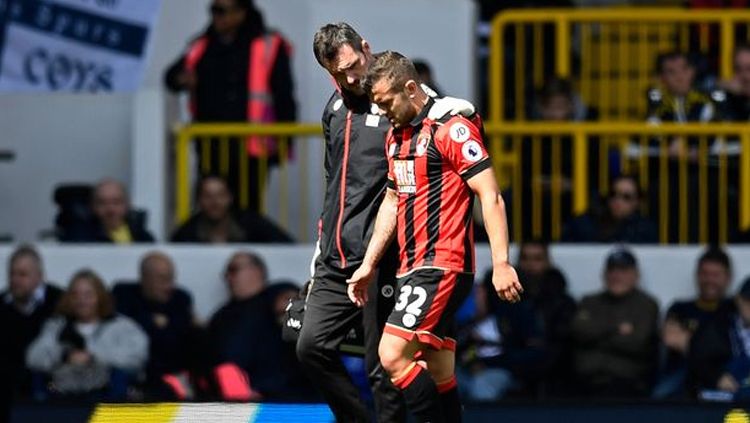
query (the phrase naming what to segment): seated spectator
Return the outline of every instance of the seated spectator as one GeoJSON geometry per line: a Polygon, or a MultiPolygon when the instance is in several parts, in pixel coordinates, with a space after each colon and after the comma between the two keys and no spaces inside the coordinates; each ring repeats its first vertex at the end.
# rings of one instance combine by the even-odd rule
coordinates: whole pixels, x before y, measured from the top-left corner
{"type": "MultiPolygon", "coordinates": [[[[653,123],[668,122],[708,122],[713,120],[716,114],[715,107],[710,97],[694,87],[696,72],[695,66],[690,60],[687,54],[677,51],[657,55],[656,64],[656,73],[661,86],[649,89],[647,96],[648,102],[648,121],[653,123]]],[[[680,147],[674,144],[670,148],[674,150],[680,147]]]]}
{"type": "Polygon", "coordinates": [[[75,274],[60,302],[58,311],[61,316],[50,319],[45,324],[40,335],[29,347],[26,357],[29,368],[42,374],[50,382],[39,387],[39,397],[48,392],[55,396],[79,396],[95,399],[105,398],[113,400],[126,398],[129,382],[143,367],[147,359],[148,349],[148,339],[136,323],[126,317],[115,315],[112,299],[98,275],[87,269],[75,274]]]}
{"type": "Polygon", "coordinates": [[[171,239],[172,242],[198,243],[289,243],[293,242],[290,236],[272,222],[263,216],[251,211],[237,212],[232,209],[232,196],[226,183],[223,179],[217,176],[209,176],[201,179],[197,190],[198,212],[176,230],[171,239]]]}
{"type": "Polygon", "coordinates": [[[25,355],[27,348],[38,335],[45,321],[53,315],[63,291],[53,285],[45,282],[42,259],[38,252],[32,246],[20,246],[11,255],[8,262],[8,274],[9,288],[0,295],[0,337],[3,341],[3,346],[0,350],[0,394],[4,398],[9,398],[12,394],[16,396],[27,397],[31,394],[31,376],[26,366],[25,355]]]}
{"type": "Polygon", "coordinates": [[[190,339],[194,323],[192,298],[187,292],[175,286],[175,270],[171,259],[165,254],[158,252],[150,252],[143,257],[140,264],[140,279],[138,283],[119,283],[112,289],[118,312],[133,319],[147,333],[149,340],[149,359],[146,366],[147,386],[149,391],[159,393],[164,375],[179,372],[189,368],[191,346],[190,339]]]}
{"type": "Polygon", "coordinates": [[[574,343],[574,373],[576,383],[583,395],[605,397],[644,397],[649,395],[655,375],[657,356],[658,334],[657,328],[659,313],[656,301],[638,288],[639,273],[635,256],[627,250],[616,250],[607,257],[604,275],[605,290],[598,294],[586,296],[580,303],[572,324],[572,335],[574,343]]]}
{"type": "Polygon", "coordinates": [[[545,342],[547,355],[541,390],[546,394],[555,395],[563,395],[567,393],[567,387],[570,376],[570,326],[575,313],[576,305],[574,299],[567,293],[567,282],[562,272],[553,266],[550,259],[548,244],[538,240],[532,240],[521,244],[519,251],[518,264],[516,268],[519,274],[519,279],[524,287],[524,297],[532,304],[535,311],[541,318],[544,325],[545,342]]]}
{"type": "Polygon", "coordinates": [[[699,259],[696,270],[698,297],[692,300],[675,302],[668,309],[664,325],[662,329],[662,341],[666,349],[666,355],[659,382],[655,388],[653,396],[656,398],[681,397],[687,394],[685,383],[687,372],[686,358],[692,336],[702,325],[726,314],[732,310],[732,301],[726,297],[727,291],[731,282],[731,266],[729,257],[724,251],[718,248],[711,248],[704,252],[699,259]]]}
{"type": "Polygon", "coordinates": [[[657,227],[653,222],[640,213],[643,196],[638,183],[634,176],[622,175],[612,180],[606,205],[602,211],[593,210],[568,222],[565,226],[562,236],[562,242],[611,243],[615,242],[634,243],[658,243],[657,227]]]}
{"type": "Polygon", "coordinates": [[[226,266],[225,278],[231,299],[213,315],[208,326],[210,344],[213,348],[212,363],[219,368],[227,364],[239,367],[247,376],[249,383],[249,399],[281,399],[293,397],[299,392],[300,387],[292,385],[301,377],[294,371],[299,367],[291,364],[296,362],[293,347],[289,348],[282,340],[280,322],[283,318],[279,314],[281,305],[283,300],[276,301],[280,294],[287,298],[285,289],[280,292],[268,287],[266,265],[260,257],[252,253],[240,252],[232,256],[226,266]]]}
{"type": "Polygon", "coordinates": [[[724,120],[739,122],[747,122],[750,118],[750,44],[743,44],[736,47],[734,54],[733,64],[734,68],[734,76],[731,80],[720,83],[720,87],[725,90],[725,97],[721,103],[721,115],[724,120]]]}
{"type": "Polygon", "coordinates": [[[537,94],[534,114],[537,120],[547,121],[564,122],[588,121],[597,119],[596,111],[587,107],[582,101],[579,95],[575,92],[572,82],[566,79],[553,78],[545,83],[537,94]]]}
{"type": "Polygon", "coordinates": [[[73,242],[113,243],[120,244],[145,243],[154,242],[154,237],[146,230],[144,220],[142,215],[131,211],[127,191],[121,183],[112,179],[105,179],[97,184],[92,195],[92,216],[82,222],[76,222],[76,226],[69,229],[64,241],[73,242]]]}
{"type": "Polygon", "coordinates": [[[708,398],[719,398],[727,400],[746,401],[750,398],[750,347],[747,340],[750,339],[750,276],[743,283],[734,299],[736,307],[725,313],[720,314],[700,326],[691,339],[688,351],[688,389],[692,392],[708,398]]]}
{"type": "Polygon", "coordinates": [[[457,361],[460,368],[457,380],[461,386],[460,390],[470,401],[494,401],[505,397],[510,391],[526,393],[538,375],[538,368],[544,359],[544,342],[541,322],[529,301],[512,304],[501,302],[492,283],[491,273],[474,292],[477,312],[474,321],[459,331],[457,361]]]}

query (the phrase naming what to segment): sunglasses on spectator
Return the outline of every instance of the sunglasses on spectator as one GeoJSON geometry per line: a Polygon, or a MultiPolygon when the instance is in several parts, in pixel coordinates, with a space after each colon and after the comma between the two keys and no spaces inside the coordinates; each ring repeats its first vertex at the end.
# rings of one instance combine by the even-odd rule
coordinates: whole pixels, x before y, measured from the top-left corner
{"type": "Polygon", "coordinates": [[[214,16],[222,17],[227,15],[232,9],[231,8],[222,6],[217,4],[212,4],[209,9],[210,13],[214,16]]]}
{"type": "Polygon", "coordinates": [[[620,199],[624,201],[631,202],[636,200],[638,196],[634,193],[630,192],[620,192],[616,191],[612,193],[611,197],[614,199],[620,199]]]}

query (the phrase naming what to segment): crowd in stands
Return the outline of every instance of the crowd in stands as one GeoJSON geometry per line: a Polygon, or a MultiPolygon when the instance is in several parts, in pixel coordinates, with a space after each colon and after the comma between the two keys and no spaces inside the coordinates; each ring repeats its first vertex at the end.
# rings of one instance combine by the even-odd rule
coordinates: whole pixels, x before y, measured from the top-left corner
{"type": "MultiPolygon", "coordinates": [[[[19,246],[8,259],[8,288],[0,298],[0,330],[6,346],[0,351],[3,392],[29,400],[239,400],[319,400],[308,383],[294,353],[294,345],[281,337],[287,304],[300,294],[300,285],[292,281],[270,281],[262,256],[241,250],[228,257],[223,273],[228,300],[205,322],[195,316],[191,294],[177,285],[178,275],[170,256],[154,250],[141,258],[138,280],[105,282],[93,271],[85,268],[75,273],[63,291],[44,274],[43,259],[32,246],[19,246]]],[[[614,247],[603,264],[602,290],[585,295],[578,302],[568,293],[566,275],[556,268],[546,243],[531,240],[521,246],[516,263],[525,292],[521,303],[500,302],[492,285],[492,272],[477,278],[468,311],[459,321],[457,356],[458,378],[462,395],[472,402],[494,401],[506,398],[638,398],[642,399],[747,398],[750,359],[750,277],[746,278],[733,298],[729,296],[733,268],[727,254],[717,246],[705,249],[694,268],[697,297],[673,302],[662,316],[656,300],[640,286],[638,258],[625,247],[614,247]]],[[[354,378],[362,378],[361,362],[346,361],[354,378]]]]}

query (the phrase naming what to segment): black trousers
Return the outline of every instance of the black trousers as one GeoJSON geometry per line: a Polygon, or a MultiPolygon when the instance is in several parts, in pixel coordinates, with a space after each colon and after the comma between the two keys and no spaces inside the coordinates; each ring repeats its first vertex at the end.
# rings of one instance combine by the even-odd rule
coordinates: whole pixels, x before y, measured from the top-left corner
{"type": "Polygon", "coordinates": [[[303,324],[297,344],[297,355],[305,371],[331,408],[338,422],[369,422],[368,412],[346,370],[341,361],[338,349],[342,342],[356,325],[364,325],[365,359],[369,380],[373,393],[378,422],[406,422],[406,409],[400,391],[393,385],[382,367],[377,353],[380,339],[385,322],[393,307],[395,296],[394,288],[395,278],[393,272],[381,271],[370,287],[369,300],[363,310],[356,307],[347,297],[346,275],[318,271],[316,275],[308,297],[303,324]]]}

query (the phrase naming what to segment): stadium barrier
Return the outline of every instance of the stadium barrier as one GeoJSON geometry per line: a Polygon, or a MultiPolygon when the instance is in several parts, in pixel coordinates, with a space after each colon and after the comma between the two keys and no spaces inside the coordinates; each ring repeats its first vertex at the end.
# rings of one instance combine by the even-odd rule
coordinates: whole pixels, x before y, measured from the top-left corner
{"type": "MultiPolygon", "coordinates": [[[[509,200],[513,240],[519,241],[529,237],[543,237],[559,241],[565,220],[588,211],[593,200],[608,194],[608,182],[613,175],[624,173],[636,175],[644,192],[650,193],[642,211],[658,223],[660,243],[727,242],[733,233],[750,230],[750,126],[738,124],[557,123],[501,123],[487,122],[485,127],[490,151],[500,184],[509,200]],[[669,144],[677,138],[682,138],[687,148],[670,157],[669,144]]],[[[320,138],[320,126],[312,124],[284,124],[264,125],[242,124],[196,124],[178,128],[176,145],[176,222],[181,222],[189,217],[193,200],[191,187],[195,169],[189,165],[189,154],[194,145],[203,150],[201,167],[208,159],[212,142],[217,144],[224,172],[231,154],[244,154],[244,139],[251,135],[274,136],[279,142],[279,193],[274,197],[279,213],[273,217],[300,240],[308,240],[306,217],[318,211],[308,210],[309,196],[306,184],[311,180],[323,180],[323,175],[310,175],[306,158],[311,138],[320,138]],[[297,137],[296,146],[299,167],[294,190],[290,184],[288,151],[292,137],[297,137]],[[292,198],[300,215],[297,232],[288,216],[292,198]]],[[[246,184],[255,183],[262,187],[267,184],[268,160],[262,157],[255,178],[246,171],[239,171],[237,183],[245,193],[246,184]]],[[[248,204],[248,197],[241,196],[238,203],[243,207],[248,204]]],[[[267,211],[266,205],[261,200],[261,211],[267,211]]]]}
{"type": "Polygon", "coordinates": [[[538,90],[549,77],[569,78],[580,82],[579,90],[584,103],[597,109],[601,120],[643,120],[646,114],[646,90],[653,81],[654,62],[658,53],[673,50],[699,52],[708,59],[707,67],[716,69],[720,78],[729,78],[732,74],[732,55],[736,41],[750,41],[750,11],[734,9],[724,10],[707,9],[693,10],[677,8],[598,8],[594,9],[559,9],[511,10],[499,13],[492,21],[489,83],[490,117],[493,121],[508,120],[526,120],[530,118],[528,101],[530,91],[538,90]]]}

